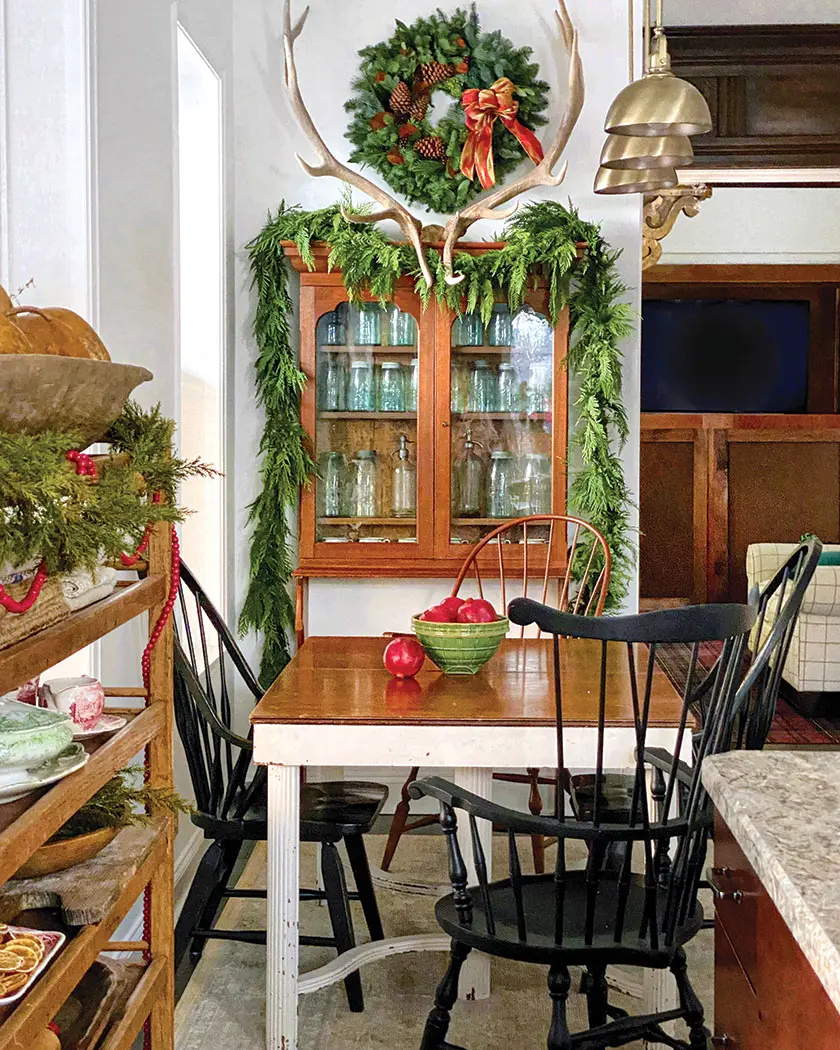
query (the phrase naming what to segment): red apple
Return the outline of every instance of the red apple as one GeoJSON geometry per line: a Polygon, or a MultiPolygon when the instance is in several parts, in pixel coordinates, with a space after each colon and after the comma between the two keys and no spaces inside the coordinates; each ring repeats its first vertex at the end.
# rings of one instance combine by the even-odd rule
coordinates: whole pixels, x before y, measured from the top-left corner
{"type": "Polygon", "coordinates": [[[488,601],[484,599],[468,599],[460,608],[458,614],[457,622],[462,623],[486,623],[495,622],[498,618],[497,614],[492,604],[488,601]]]}
{"type": "Polygon", "coordinates": [[[394,676],[398,678],[413,678],[421,669],[425,661],[425,651],[418,641],[410,636],[400,636],[391,640],[385,649],[383,656],[383,662],[386,669],[394,676]]]}
{"type": "Polygon", "coordinates": [[[418,618],[423,621],[443,623],[456,622],[450,614],[441,604],[428,609],[418,618]]]}
{"type": "Polygon", "coordinates": [[[450,616],[452,622],[457,622],[457,615],[461,607],[465,604],[465,600],[456,596],[449,596],[439,603],[438,608],[445,609],[450,616]]]}

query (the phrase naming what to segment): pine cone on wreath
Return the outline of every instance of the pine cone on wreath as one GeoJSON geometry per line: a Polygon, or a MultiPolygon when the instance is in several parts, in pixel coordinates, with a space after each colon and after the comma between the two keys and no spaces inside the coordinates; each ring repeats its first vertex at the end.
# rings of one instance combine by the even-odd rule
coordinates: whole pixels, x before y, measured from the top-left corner
{"type": "Polygon", "coordinates": [[[413,122],[418,123],[424,120],[427,114],[430,102],[430,93],[424,92],[415,96],[409,110],[409,117],[413,122]]]}
{"type": "Polygon", "coordinates": [[[455,67],[451,64],[444,64],[437,61],[432,61],[434,62],[421,64],[418,70],[419,79],[430,86],[432,86],[450,79],[455,73],[455,67]]]}
{"type": "Polygon", "coordinates": [[[391,111],[398,116],[408,116],[412,107],[412,93],[410,87],[403,82],[399,82],[390,95],[389,104],[391,111]]]}
{"type": "Polygon", "coordinates": [[[444,161],[447,155],[446,145],[443,139],[436,136],[428,136],[419,140],[414,146],[416,152],[425,159],[444,161]]]}

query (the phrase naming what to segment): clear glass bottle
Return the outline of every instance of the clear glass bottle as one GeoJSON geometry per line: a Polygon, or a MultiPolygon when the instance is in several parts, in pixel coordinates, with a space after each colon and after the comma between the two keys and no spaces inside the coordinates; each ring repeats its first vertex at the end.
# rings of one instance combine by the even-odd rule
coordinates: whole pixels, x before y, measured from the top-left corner
{"type": "Polygon", "coordinates": [[[498,411],[516,413],[521,411],[523,407],[521,385],[515,365],[510,362],[501,362],[498,368],[498,411]]]}
{"type": "Polygon", "coordinates": [[[324,411],[343,411],[346,406],[346,387],[347,383],[343,355],[336,353],[327,353],[324,365],[322,380],[320,408],[324,411]]]}
{"type": "Polygon", "coordinates": [[[501,450],[491,452],[488,507],[488,515],[493,518],[508,518],[513,516],[514,510],[511,489],[513,466],[513,458],[510,452],[501,450]]]}
{"type": "Polygon", "coordinates": [[[394,346],[414,346],[416,341],[416,323],[414,318],[410,313],[402,311],[394,304],[390,304],[387,308],[388,316],[388,323],[389,345],[394,346]]]}
{"type": "Polygon", "coordinates": [[[455,518],[475,518],[482,517],[486,498],[485,469],[484,461],[475,448],[481,444],[472,440],[471,427],[467,424],[463,449],[454,464],[452,484],[452,513],[455,518]]]}
{"type": "Polygon", "coordinates": [[[498,383],[497,378],[486,360],[475,360],[472,365],[467,411],[479,413],[497,411],[497,403],[498,383]]]}
{"type": "Polygon", "coordinates": [[[345,501],[347,478],[347,465],[344,453],[332,451],[323,454],[319,459],[319,516],[326,517],[342,517],[345,510],[345,501]]]}
{"type": "Polygon", "coordinates": [[[395,454],[397,458],[397,463],[394,468],[392,482],[392,514],[396,517],[412,518],[416,516],[416,469],[410,461],[408,446],[409,440],[406,434],[401,434],[399,440],[399,448],[395,454]]]}
{"type": "Polygon", "coordinates": [[[456,318],[452,328],[452,346],[482,346],[483,332],[483,325],[479,314],[474,312],[463,314],[456,318]]]}
{"type": "Polygon", "coordinates": [[[405,398],[405,386],[403,370],[398,361],[382,361],[379,370],[379,376],[377,406],[379,412],[402,412],[406,411],[405,398]]]}
{"type": "Polygon", "coordinates": [[[351,462],[349,507],[351,511],[351,516],[360,518],[377,516],[378,494],[378,472],[377,455],[374,450],[362,449],[357,452],[351,462]]]}
{"type": "Polygon", "coordinates": [[[492,316],[488,330],[488,344],[492,346],[509,347],[513,342],[513,327],[512,318],[507,304],[498,303],[493,306],[492,316]]]}
{"type": "Polygon", "coordinates": [[[333,346],[344,346],[346,342],[346,334],[344,320],[344,304],[340,304],[334,311],[327,315],[326,330],[326,345],[333,346]]]}
{"type": "Polygon", "coordinates": [[[405,405],[406,411],[414,412],[418,411],[419,384],[419,357],[414,357],[411,362],[409,374],[406,381],[405,400],[405,405]]]}
{"type": "Polygon", "coordinates": [[[534,453],[527,453],[524,458],[523,483],[523,493],[526,512],[530,514],[551,514],[552,483],[551,474],[550,457],[544,454],[534,453]]]}
{"type": "Polygon", "coordinates": [[[377,346],[381,344],[381,318],[382,310],[378,303],[362,302],[355,305],[355,345],[360,346],[377,346]]]}
{"type": "Polygon", "coordinates": [[[346,405],[348,411],[359,412],[370,412],[375,410],[375,388],[373,363],[369,360],[356,360],[351,362],[350,369],[350,376],[347,388],[346,405]]]}

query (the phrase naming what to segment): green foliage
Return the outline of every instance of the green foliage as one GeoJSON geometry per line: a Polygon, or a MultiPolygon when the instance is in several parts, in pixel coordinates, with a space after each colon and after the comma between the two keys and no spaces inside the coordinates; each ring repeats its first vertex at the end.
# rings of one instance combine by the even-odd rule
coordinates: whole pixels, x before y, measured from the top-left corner
{"type": "Polygon", "coordinates": [[[139,542],[149,522],[183,520],[184,513],[175,502],[177,484],[187,476],[212,474],[212,469],[198,462],[188,463],[171,455],[173,424],[162,416],[158,407],[146,413],[130,401],[108,435],[113,451],[126,454],[99,463],[99,480],[78,475],[65,452],[81,447],[78,434],[50,432],[35,436],[0,434],[0,563],[17,566],[44,559],[49,573],[69,572],[81,567],[92,569],[104,558],[113,559],[139,542]],[[161,488],[168,499],[154,504],[149,495],[161,488]]]}
{"type": "MultiPolygon", "coordinates": [[[[466,278],[457,288],[446,285],[440,253],[428,249],[426,254],[435,283],[432,290],[425,285],[415,253],[407,243],[391,243],[372,225],[351,225],[342,218],[338,204],[312,213],[282,206],[248,248],[258,300],[255,329],[259,352],[257,371],[258,396],[266,411],[266,427],[261,446],[263,490],[251,508],[252,538],[250,584],[239,627],[261,631],[264,641],[260,680],[269,685],[289,659],[286,632],[294,626],[294,608],[285,587],[291,575],[290,527],[287,516],[296,510],[300,486],[307,484],[315,469],[299,419],[299,397],[305,383],[290,342],[289,315],[292,310],[282,241],[294,241],[310,268],[315,265],[310,245],[319,240],[330,246],[329,266],[340,269],[351,301],[366,291],[386,303],[401,275],[411,277],[425,305],[434,297],[454,309],[479,310],[488,322],[497,296],[506,298],[512,311],[519,308],[536,277],[548,281],[551,320],[556,323],[563,308],[569,307],[572,333],[568,366],[576,382],[574,445],[579,464],[572,467],[569,511],[595,524],[606,536],[613,558],[608,608],[616,608],[626,594],[636,553],[629,525],[630,497],[618,455],[627,436],[627,421],[621,398],[622,366],[619,343],[631,333],[633,320],[615,264],[619,254],[608,247],[597,225],[583,221],[575,210],[550,201],[527,205],[505,228],[503,248],[478,255],[455,253],[455,269],[466,278]],[[588,246],[579,260],[577,246],[581,241],[588,246]]],[[[582,544],[577,571],[582,574],[590,553],[582,544]]]]}
{"type": "Polygon", "coordinates": [[[143,768],[138,766],[121,770],[97,792],[51,837],[50,842],[65,840],[105,828],[121,828],[136,825],[146,826],[158,815],[168,813],[176,814],[192,812],[193,807],[176,793],[167,789],[155,788],[143,782],[143,768]]]}
{"type": "MultiPolygon", "coordinates": [[[[388,40],[362,49],[360,71],[352,86],[354,93],[345,106],[352,118],[346,136],[355,147],[350,160],[372,167],[400,194],[440,213],[452,213],[483,191],[479,182],[466,179],[458,169],[467,131],[460,99],[464,89],[490,87],[500,76],[506,76],[517,86],[515,97],[519,104],[518,120],[533,130],[545,124],[549,85],[538,78],[539,67],[531,61],[531,48],[517,48],[499,32],[486,33],[481,30],[474,5],[469,12],[459,8],[451,16],[438,11],[407,26],[397,20],[397,32],[388,40]],[[445,64],[455,64],[467,59],[470,69],[434,87],[454,100],[436,126],[427,119],[415,123],[419,137],[438,135],[447,145],[447,161],[456,174],[448,175],[446,161],[424,159],[399,138],[399,125],[388,112],[386,126],[374,131],[369,123],[376,114],[387,113],[390,95],[399,82],[412,85],[418,65],[435,61],[445,64]],[[405,163],[394,165],[386,158],[390,151],[399,147],[405,163]]],[[[493,132],[493,150],[497,180],[501,181],[523,161],[525,154],[515,137],[497,120],[493,132]]]]}

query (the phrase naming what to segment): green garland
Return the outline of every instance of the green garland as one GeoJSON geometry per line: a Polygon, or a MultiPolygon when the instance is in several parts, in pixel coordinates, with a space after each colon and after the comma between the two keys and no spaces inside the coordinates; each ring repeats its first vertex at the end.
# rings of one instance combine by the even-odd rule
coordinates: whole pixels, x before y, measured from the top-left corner
{"type": "Polygon", "coordinates": [[[66,457],[67,450],[84,447],[79,436],[71,432],[49,432],[36,436],[0,434],[0,565],[19,566],[43,559],[50,574],[85,568],[92,570],[104,558],[114,559],[140,541],[149,522],[184,520],[185,512],[176,505],[177,487],[185,477],[215,473],[199,461],[186,462],[171,455],[174,424],[162,415],[158,406],[146,413],[130,401],[119,419],[113,425],[106,439],[115,453],[128,453],[100,463],[98,481],[78,474],[66,457]],[[166,498],[160,503],[151,502],[151,493],[161,490],[166,498]]]}
{"type": "Polygon", "coordinates": [[[575,211],[552,201],[527,205],[503,230],[504,247],[479,255],[456,252],[455,269],[466,277],[456,288],[447,284],[439,252],[426,251],[435,284],[431,290],[423,279],[414,250],[407,244],[390,242],[372,226],[347,224],[337,206],[309,213],[283,204],[248,248],[254,284],[258,295],[255,332],[258,347],[257,394],[266,411],[266,427],[261,445],[263,490],[249,511],[253,530],[250,583],[239,627],[261,631],[264,642],[260,679],[269,684],[290,658],[286,633],[294,624],[294,609],[286,587],[291,569],[290,533],[287,515],[297,507],[300,487],[308,483],[315,469],[299,418],[299,401],[306,379],[297,365],[289,330],[290,301],[283,241],[294,241],[307,265],[313,267],[312,243],[323,240],[330,248],[330,267],[340,270],[351,300],[365,291],[387,302],[399,277],[413,277],[420,299],[428,306],[433,296],[456,310],[478,310],[487,323],[498,295],[506,298],[512,311],[519,308],[536,276],[548,282],[551,321],[568,305],[572,328],[569,367],[578,384],[574,444],[580,467],[574,470],[569,497],[570,510],[598,527],[607,539],[614,560],[607,608],[616,608],[626,594],[636,553],[629,522],[631,502],[619,455],[629,429],[621,398],[622,366],[619,344],[632,330],[632,308],[620,301],[625,291],[616,266],[617,254],[605,242],[597,225],[583,221],[575,211]],[[576,244],[584,240],[589,247],[578,262],[576,244]]]}
{"type": "MultiPolygon", "coordinates": [[[[344,107],[353,116],[346,135],[354,147],[350,160],[374,168],[397,193],[443,214],[454,212],[483,191],[478,181],[467,179],[460,171],[460,156],[468,135],[460,97],[465,89],[488,89],[500,76],[508,77],[516,87],[515,98],[519,105],[518,118],[529,130],[545,125],[549,85],[538,78],[539,67],[531,61],[531,48],[517,48],[499,32],[482,32],[474,6],[469,12],[459,9],[449,16],[439,11],[408,26],[397,20],[397,31],[389,40],[362,49],[360,72],[352,86],[354,94],[344,107]],[[437,84],[422,87],[426,100],[435,91],[441,91],[455,100],[436,126],[425,116],[420,119],[390,111],[392,94],[399,84],[413,89],[416,99],[420,66],[435,63],[461,71],[437,84]],[[446,156],[439,158],[423,157],[415,147],[434,139],[446,156]]],[[[500,184],[526,157],[516,138],[497,120],[493,129],[493,152],[497,180],[500,184]]]]}

